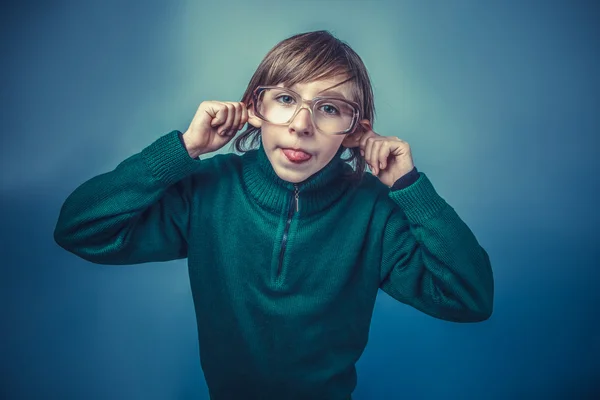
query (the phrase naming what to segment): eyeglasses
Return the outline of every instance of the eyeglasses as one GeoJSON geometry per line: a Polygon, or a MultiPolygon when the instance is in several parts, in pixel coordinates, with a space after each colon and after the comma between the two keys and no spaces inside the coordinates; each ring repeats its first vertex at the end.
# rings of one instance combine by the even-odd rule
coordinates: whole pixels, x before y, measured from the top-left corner
{"type": "Polygon", "coordinates": [[[354,102],[333,97],[317,97],[312,100],[303,100],[301,95],[291,89],[273,86],[261,86],[256,89],[253,94],[256,115],[267,122],[278,125],[288,125],[304,107],[309,110],[313,124],[321,132],[334,135],[351,133],[354,129],[359,118],[359,105],[354,102]],[[309,106],[304,106],[305,102],[309,106]]]}

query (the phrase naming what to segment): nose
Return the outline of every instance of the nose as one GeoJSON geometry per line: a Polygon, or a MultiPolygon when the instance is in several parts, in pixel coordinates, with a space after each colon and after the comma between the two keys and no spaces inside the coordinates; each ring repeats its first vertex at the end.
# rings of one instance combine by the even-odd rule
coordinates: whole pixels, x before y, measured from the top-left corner
{"type": "Polygon", "coordinates": [[[290,132],[294,132],[300,134],[312,134],[314,128],[313,125],[310,110],[305,107],[300,109],[289,125],[290,132]]]}

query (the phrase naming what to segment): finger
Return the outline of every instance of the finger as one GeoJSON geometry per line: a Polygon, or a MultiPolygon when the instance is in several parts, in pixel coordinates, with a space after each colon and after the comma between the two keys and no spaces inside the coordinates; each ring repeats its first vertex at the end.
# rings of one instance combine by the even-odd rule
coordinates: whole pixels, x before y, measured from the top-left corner
{"type": "Polygon", "coordinates": [[[354,129],[348,136],[348,140],[346,146],[346,147],[351,148],[358,148],[360,153],[364,158],[364,150],[361,146],[361,139],[365,138],[365,136],[369,129],[368,120],[365,119],[358,122],[357,126],[354,129]]]}
{"type": "Polygon", "coordinates": [[[371,161],[374,168],[374,173],[375,175],[379,175],[380,169],[380,150],[385,142],[382,140],[376,140],[373,144],[371,150],[371,161]]]}
{"type": "Polygon", "coordinates": [[[235,109],[232,103],[225,103],[227,108],[227,118],[225,122],[221,128],[221,133],[227,135],[233,124],[233,122],[235,115],[235,109]]]}
{"type": "MultiPolygon", "coordinates": [[[[371,167],[371,166],[369,162],[368,153],[367,151],[369,147],[367,143],[363,144],[360,144],[361,153],[363,156],[365,160],[365,161],[369,167],[370,169],[371,167]]],[[[361,141],[362,143],[362,140],[361,141]]]]}
{"type": "Polygon", "coordinates": [[[210,108],[206,111],[213,117],[211,123],[211,127],[215,128],[222,124],[226,121],[227,115],[227,108],[222,104],[218,104],[210,108]]]}
{"type": "Polygon", "coordinates": [[[243,102],[241,102],[242,108],[242,115],[240,123],[239,130],[243,129],[248,120],[248,110],[246,106],[243,102]]]}
{"type": "Polygon", "coordinates": [[[373,157],[373,147],[375,140],[373,137],[370,137],[365,140],[365,146],[364,144],[365,152],[365,158],[367,161],[372,172],[374,172],[375,167],[373,157]]]}
{"type": "Polygon", "coordinates": [[[366,148],[368,139],[372,137],[373,135],[369,133],[372,131],[365,131],[363,135],[362,135],[360,139],[359,144],[360,149],[364,152],[364,156],[366,157],[367,151],[366,153],[366,148]]]}
{"type": "Polygon", "coordinates": [[[372,130],[367,130],[361,137],[359,146],[361,150],[363,150],[366,156],[366,150],[367,142],[372,138],[376,138],[380,135],[378,135],[372,130]]]}
{"type": "Polygon", "coordinates": [[[378,154],[379,166],[380,170],[385,170],[387,167],[387,161],[390,154],[390,146],[389,142],[384,141],[380,142],[382,143],[378,150],[378,154]]]}
{"type": "Polygon", "coordinates": [[[242,108],[241,103],[237,102],[232,104],[235,110],[232,126],[231,130],[229,132],[230,135],[235,135],[239,129],[240,122],[242,114],[242,108]]]}

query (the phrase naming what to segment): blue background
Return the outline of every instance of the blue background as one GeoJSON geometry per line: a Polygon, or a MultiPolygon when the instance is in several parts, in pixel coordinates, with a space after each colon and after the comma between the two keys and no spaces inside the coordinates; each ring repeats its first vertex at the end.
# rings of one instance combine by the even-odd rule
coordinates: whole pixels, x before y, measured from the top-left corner
{"type": "Polygon", "coordinates": [[[199,364],[195,319],[185,261],[128,266],[98,266],[84,261],[59,248],[51,237],[62,201],[83,181],[108,170],[170,130],[185,130],[202,100],[238,101],[261,58],[280,40],[305,30],[328,29],[359,52],[372,76],[377,110],[375,132],[408,140],[418,169],[428,174],[438,192],[456,209],[490,255],[497,285],[493,318],[481,324],[454,324],[433,319],[395,301],[381,292],[376,305],[369,344],[358,366],[359,380],[354,399],[508,399],[584,397],[598,391],[600,340],[596,323],[600,302],[598,222],[600,103],[598,2],[508,1],[253,1],[203,2],[190,0],[143,2],[25,2],[3,8],[0,27],[3,81],[1,92],[1,260],[0,399],[207,399],[207,391],[199,364]]]}

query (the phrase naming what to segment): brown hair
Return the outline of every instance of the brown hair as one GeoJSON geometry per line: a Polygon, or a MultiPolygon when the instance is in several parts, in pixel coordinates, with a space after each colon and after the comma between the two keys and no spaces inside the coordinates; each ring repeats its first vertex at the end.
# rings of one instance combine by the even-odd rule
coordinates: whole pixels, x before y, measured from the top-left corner
{"type": "MultiPolygon", "coordinates": [[[[361,119],[368,119],[373,125],[375,114],[374,97],[369,75],[365,66],[358,54],[348,45],[335,37],[328,31],[321,30],[294,35],[282,41],[273,47],[264,58],[253,75],[241,100],[247,105],[252,101],[252,95],[256,87],[283,84],[290,87],[295,84],[330,78],[337,75],[345,75],[353,84],[352,94],[354,99],[360,106],[361,119]]],[[[260,129],[250,126],[236,138],[232,144],[238,152],[244,152],[256,147],[260,139],[260,129]]],[[[351,155],[342,161],[350,162],[354,161],[354,172],[350,175],[351,180],[360,181],[364,175],[366,164],[365,158],[360,154],[360,148],[349,148],[351,155]]]]}

